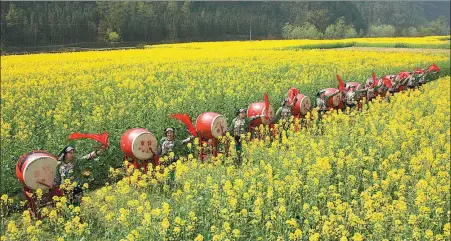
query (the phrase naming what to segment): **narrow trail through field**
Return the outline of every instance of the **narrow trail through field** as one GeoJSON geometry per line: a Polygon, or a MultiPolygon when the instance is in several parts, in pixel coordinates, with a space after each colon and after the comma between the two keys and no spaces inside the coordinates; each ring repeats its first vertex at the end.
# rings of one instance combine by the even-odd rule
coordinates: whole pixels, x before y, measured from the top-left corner
{"type": "Polygon", "coordinates": [[[450,49],[438,49],[418,48],[404,48],[376,47],[345,47],[343,48],[335,48],[338,50],[349,50],[368,51],[377,51],[396,52],[422,52],[441,53],[450,53],[450,49]]]}

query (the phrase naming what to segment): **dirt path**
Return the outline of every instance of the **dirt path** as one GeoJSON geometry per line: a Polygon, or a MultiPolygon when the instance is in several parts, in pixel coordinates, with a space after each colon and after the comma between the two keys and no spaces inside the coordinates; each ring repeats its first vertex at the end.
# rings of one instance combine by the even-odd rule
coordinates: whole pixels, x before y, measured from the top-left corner
{"type": "Polygon", "coordinates": [[[350,50],[369,51],[378,51],[397,52],[423,52],[442,53],[450,53],[450,49],[436,49],[416,48],[399,48],[381,47],[346,47],[342,48],[337,48],[333,50],[350,50]]]}

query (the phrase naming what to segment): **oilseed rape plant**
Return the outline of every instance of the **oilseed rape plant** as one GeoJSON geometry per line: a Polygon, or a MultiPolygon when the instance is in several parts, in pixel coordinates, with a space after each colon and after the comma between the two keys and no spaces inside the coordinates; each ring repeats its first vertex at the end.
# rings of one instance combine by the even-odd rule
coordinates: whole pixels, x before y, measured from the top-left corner
{"type": "MultiPolygon", "coordinates": [[[[110,133],[110,146],[105,154],[96,161],[83,164],[88,181],[95,186],[101,185],[108,176],[108,168],[121,166],[122,155],[118,145],[121,134],[131,127],[145,127],[161,138],[165,126],[176,126],[180,138],[188,134],[182,125],[167,115],[186,111],[194,120],[201,112],[213,111],[221,113],[231,120],[236,109],[246,107],[251,103],[262,101],[264,93],[269,93],[269,101],[277,108],[288,88],[294,86],[313,100],[315,93],[321,88],[338,86],[334,76],[338,74],[347,81],[364,82],[374,70],[378,75],[395,74],[402,70],[412,70],[417,67],[425,68],[435,61],[445,75],[449,73],[449,52],[403,52],[365,51],[354,49],[316,50],[290,49],[292,46],[318,44],[319,49],[323,41],[288,41],[259,41],[248,43],[236,42],[202,43],[152,46],[148,49],[95,52],[25,55],[21,56],[2,56],[1,87],[1,153],[4,193],[20,193],[20,187],[14,175],[14,166],[19,156],[32,150],[41,149],[57,154],[67,143],[67,137],[72,132],[100,133],[105,130],[110,133]]],[[[82,154],[91,144],[87,141],[77,141],[77,152],[82,154]]],[[[440,41],[437,37],[394,40],[426,43],[432,39],[440,41]]]]}
{"type": "MultiPolygon", "coordinates": [[[[7,229],[2,238],[8,240],[47,240],[51,239],[70,240],[88,239],[93,240],[449,240],[450,228],[450,145],[450,77],[445,77],[427,84],[418,90],[410,90],[391,96],[389,101],[377,99],[369,103],[362,112],[351,111],[349,115],[339,112],[330,112],[323,119],[323,125],[307,123],[310,128],[295,132],[293,128],[288,131],[288,137],[273,141],[256,139],[244,142],[244,158],[242,166],[237,167],[229,157],[220,156],[209,162],[200,162],[190,156],[173,164],[170,168],[177,168],[176,185],[172,186],[165,182],[168,170],[152,170],[146,174],[132,168],[110,169],[111,176],[124,175],[114,184],[108,184],[86,196],[80,207],[67,206],[65,198],[57,198],[56,207],[44,210],[50,217],[42,221],[31,219],[27,210],[20,218],[7,222],[7,229]]],[[[2,198],[2,203],[9,198],[2,198]]]]}
{"type": "Polygon", "coordinates": [[[300,49],[320,49],[329,48],[350,47],[354,46],[359,47],[381,47],[414,48],[434,48],[449,49],[450,47],[449,37],[445,36],[427,36],[429,37],[407,38],[363,38],[332,40],[309,40],[305,39],[301,40],[287,40],[281,41],[277,40],[249,41],[210,42],[206,43],[195,43],[173,44],[169,44],[153,46],[146,46],[149,48],[173,48],[184,49],[191,48],[200,49],[223,48],[238,50],[252,50],[275,49],[279,50],[300,49]]]}

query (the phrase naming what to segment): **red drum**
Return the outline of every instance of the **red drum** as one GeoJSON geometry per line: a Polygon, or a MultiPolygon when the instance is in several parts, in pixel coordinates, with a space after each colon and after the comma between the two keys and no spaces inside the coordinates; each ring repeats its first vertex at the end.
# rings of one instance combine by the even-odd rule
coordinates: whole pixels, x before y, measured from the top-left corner
{"type": "Polygon", "coordinates": [[[306,115],[311,109],[311,101],[309,97],[305,95],[301,94],[299,94],[297,95],[297,99],[298,99],[296,103],[292,108],[292,114],[297,116],[298,115],[306,115]]]}
{"type": "Polygon", "coordinates": [[[334,88],[328,88],[320,90],[325,92],[326,97],[331,95],[335,93],[336,93],[334,97],[330,98],[326,104],[328,108],[335,108],[339,106],[342,101],[342,95],[340,94],[338,89],[334,88]]]}
{"type": "Polygon", "coordinates": [[[400,72],[399,71],[398,76],[401,81],[407,78],[411,75],[411,73],[406,71],[402,71],[404,72],[400,72]]]}
{"type": "Polygon", "coordinates": [[[347,82],[346,84],[347,86],[351,86],[351,89],[352,87],[354,91],[363,89],[363,87],[360,83],[356,82],[347,82]]]}
{"type": "Polygon", "coordinates": [[[148,160],[152,158],[157,151],[157,145],[158,145],[156,137],[152,133],[146,129],[142,128],[134,128],[128,130],[121,136],[120,145],[121,149],[127,157],[140,160],[148,160]]]}
{"type": "Polygon", "coordinates": [[[32,152],[25,154],[21,156],[16,164],[16,175],[19,180],[22,184],[30,189],[35,190],[39,189],[46,190],[50,188],[53,184],[56,174],[57,158],[47,152],[43,151],[32,151],[32,152]]]}
{"type": "Polygon", "coordinates": [[[205,112],[203,113],[197,117],[196,122],[196,130],[203,139],[216,139],[225,134],[227,130],[227,122],[223,115],[213,112],[205,112]]]}
{"type": "MultiPolygon", "coordinates": [[[[258,115],[266,115],[266,110],[265,103],[263,102],[258,102],[254,103],[251,103],[248,108],[247,110],[247,114],[248,118],[251,118],[258,115]]],[[[272,107],[273,106],[270,106],[268,114],[268,118],[267,120],[264,116],[254,120],[251,123],[252,126],[260,126],[260,124],[268,125],[270,124],[270,120],[272,119],[274,115],[274,111],[272,107]]]]}

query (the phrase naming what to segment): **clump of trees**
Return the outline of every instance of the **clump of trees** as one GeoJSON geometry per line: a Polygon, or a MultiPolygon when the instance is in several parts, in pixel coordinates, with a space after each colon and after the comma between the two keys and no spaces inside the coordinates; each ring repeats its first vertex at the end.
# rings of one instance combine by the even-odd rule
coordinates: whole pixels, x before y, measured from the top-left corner
{"type": "Polygon", "coordinates": [[[385,24],[371,24],[365,34],[363,30],[358,34],[355,28],[352,24],[346,24],[344,17],[338,18],[335,23],[330,25],[325,29],[324,33],[319,30],[311,23],[307,22],[297,26],[287,23],[284,26],[282,32],[283,37],[287,39],[336,39],[362,37],[393,37],[400,36],[413,37],[437,35],[450,35],[450,28],[444,16],[439,16],[437,20],[431,21],[417,28],[412,26],[398,31],[393,25],[385,24]]]}

